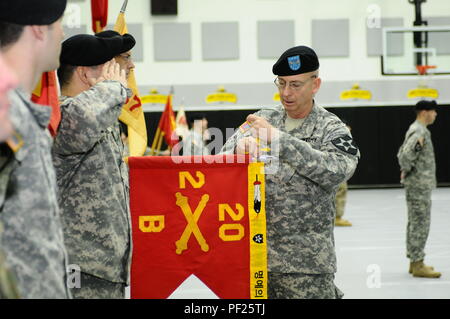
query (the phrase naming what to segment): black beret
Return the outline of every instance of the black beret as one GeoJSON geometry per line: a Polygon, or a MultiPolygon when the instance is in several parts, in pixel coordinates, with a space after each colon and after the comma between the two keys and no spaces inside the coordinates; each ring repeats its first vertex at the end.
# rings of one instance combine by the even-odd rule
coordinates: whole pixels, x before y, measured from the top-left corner
{"type": "Polygon", "coordinates": [[[437,105],[436,101],[432,100],[431,101],[427,100],[422,100],[418,102],[417,101],[415,108],[417,110],[436,110],[437,106],[437,105]]]}
{"type": "Polygon", "coordinates": [[[201,120],[206,119],[206,114],[204,113],[195,113],[189,116],[189,121],[192,123],[196,121],[197,120],[201,120]]]}
{"type": "Polygon", "coordinates": [[[83,34],[79,34],[69,38],[62,43],[62,48],[60,58],[61,64],[66,64],[76,66],[91,66],[100,65],[110,60],[121,53],[128,51],[130,47],[134,46],[135,41],[131,35],[121,36],[119,34],[111,37],[83,34]]]}
{"type": "Polygon", "coordinates": [[[127,33],[122,35],[116,31],[111,30],[107,30],[95,34],[96,36],[104,38],[111,38],[118,37],[122,38],[122,43],[123,41],[121,52],[118,54],[123,53],[129,51],[134,47],[136,43],[135,39],[132,35],[127,33]]]}
{"type": "Polygon", "coordinates": [[[10,23],[21,25],[50,25],[59,19],[63,14],[66,8],[67,0],[0,0],[0,21],[10,23]]]}
{"type": "Polygon", "coordinates": [[[318,58],[315,52],[311,48],[304,46],[296,46],[285,51],[274,65],[272,70],[275,75],[284,76],[295,75],[315,71],[319,68],[319,63],[318,58]]]}

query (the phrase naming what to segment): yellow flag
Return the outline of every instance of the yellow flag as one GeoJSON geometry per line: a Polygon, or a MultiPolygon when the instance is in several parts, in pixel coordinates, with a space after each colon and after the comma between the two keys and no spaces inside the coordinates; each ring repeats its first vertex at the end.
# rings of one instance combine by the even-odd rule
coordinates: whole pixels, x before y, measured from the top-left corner
{"type": "MultiPolygon", "coordinates": [[[[141,101],[137,87],[133,69],[130,71],[128,81],[128,87],[133,91],[133,95],[122,108],[122,112],[119,119],[128,126],[128,132],[129,150],[130,156],[142,156],[145,152],[147,145],[147,133],[145,119],[141,101]]],[[[122,34],[124,34],[128,32],[126,24],[124,12],[121,11],[116,21],[114,30],[122,34]]]]}

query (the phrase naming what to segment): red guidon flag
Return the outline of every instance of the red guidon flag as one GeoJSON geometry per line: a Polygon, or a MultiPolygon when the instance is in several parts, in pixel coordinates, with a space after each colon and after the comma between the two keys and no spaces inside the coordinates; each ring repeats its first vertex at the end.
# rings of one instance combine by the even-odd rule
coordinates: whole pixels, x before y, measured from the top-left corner
{"type": "Polygon", "coordinates": [[[91,0],[91,7],[92,25],[92,29],[94,33],[98,33],[102,31],[107,24],[108,12],[108,0],[91,0]]]}
{"type": "Polygon", "coordinates": [[[35,103],[42,105],[51,107],[51,113],[50,122],[48,128],[52,136],[55,137],[57,133],[58,128],[61,118],[61,114],[59,102],[58,98],[59,92],[56,76],[56,71],[52,71],[48,72],[44,72],[41,77],[41,78],[36,87],[32,93],[31,100],[35,103]]]}
{"type": "Polygon", "coordinates": [[[153,157],[129,157],[130,177],[130,204],[132,217],[133,253],[131,271],[131,298],[167,298],[186,280],[193,274],[199,279],[220,298],[233,299],[267,299],[267,264],[264,169],[263,163],[249,163],[247,158],[243,160],[235,155],[215,156],[153,157]]]}

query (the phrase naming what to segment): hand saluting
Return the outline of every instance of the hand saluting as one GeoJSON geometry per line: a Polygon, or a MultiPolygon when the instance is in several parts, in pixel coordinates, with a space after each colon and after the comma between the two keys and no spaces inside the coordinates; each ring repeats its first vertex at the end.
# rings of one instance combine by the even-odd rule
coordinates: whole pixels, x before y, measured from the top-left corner
{"type": "Polygon", "coordinates": [[[126,74],[125,70],[121,70],[119,64],[113,59],[104,64],[102,67],[102,72],[99,78],[88,78],[89,84],[92,86],[100,82],[108,80],[116,81],[120,82],[123,86],[127,88],[127,83],[126,74]]]}

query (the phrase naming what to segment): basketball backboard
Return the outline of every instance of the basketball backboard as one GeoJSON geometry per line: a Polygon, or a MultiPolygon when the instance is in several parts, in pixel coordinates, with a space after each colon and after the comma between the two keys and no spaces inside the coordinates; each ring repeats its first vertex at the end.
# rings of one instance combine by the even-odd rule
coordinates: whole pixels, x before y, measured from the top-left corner
{"type": "Polygon", "coordinates": [[[381,60],[382,72],[383,75],[417,75],[422,73],[439,75],[446,74],[450,74],[450,26],[428,27],[430,26],[422,26],[418,27],[385,27],[382,31],[382,38],[383,52],[381,60]]]}

